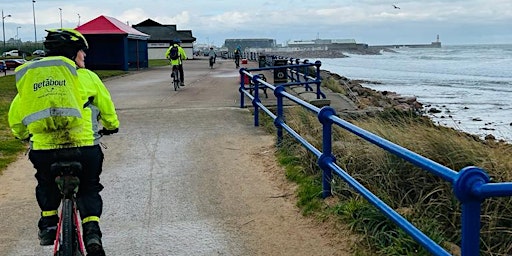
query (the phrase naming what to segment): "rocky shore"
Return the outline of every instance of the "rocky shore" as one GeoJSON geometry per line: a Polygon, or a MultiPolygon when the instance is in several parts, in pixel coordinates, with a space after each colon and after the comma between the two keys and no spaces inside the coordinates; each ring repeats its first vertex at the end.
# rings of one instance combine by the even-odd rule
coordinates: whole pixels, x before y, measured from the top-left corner
{"type": "Polygon", "coordinates": [[[357,105],[360,111],[364,111],[366,114],[377,111],[382,111],[385,109],[393,109],[401,111],[412,111],[416,113],[423,114],[425,111],[423,104],[417,101],[416,97],[410,96],[403,96],[395,92],[387,91],[379,91],[363,86],[363,84],[378,84],[378,82],[359,80],[352,80],[326,70],[322,70],[321,74],[323,81],[333,81],[329,84],[339,84],[341,92],[347,97],[356,105],[357,105]]]}
{"type": "MultiPolygon", "coordinates": [[[[364,86],[364,84],[378,84],[379,82],[360,80],[352,80],[338,74],[325,70],[321,70],[321,76],[324,81],[329,81],[325,84],[330,90],[334,90],[328,87],[339,85],[339,92],[351,101],[357,106],[357,110],[351,111],[336,111],[342,116],[348,116],[353,118],[358,116],[365,115],[372,116],[379,112],[391,109],[404,112],[411,112],[431,118],[430,115],[437,113],[441,110],[431,105],[425,105],[417,101],[417,98],[413,96],[403,96],[395,92],[389,91],[378,91],[364,86]]],[[[497,140],[495,136],[490,133],[483,137],[484,141],[496,141],[505,142],[502,140],[497,140]]],[[[472,137],[476,140],[480,140],[480,136],[461,132],[472,137]]]]}

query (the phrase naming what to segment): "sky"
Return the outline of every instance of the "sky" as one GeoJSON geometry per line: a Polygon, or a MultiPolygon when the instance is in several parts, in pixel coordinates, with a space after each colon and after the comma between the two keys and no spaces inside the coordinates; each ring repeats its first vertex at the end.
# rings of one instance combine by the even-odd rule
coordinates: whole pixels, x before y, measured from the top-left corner
{"type": "Polygon", "coordinates": [[[443,45],[475,44],[512,44],[512,0],[447,0],[411,1],[364,0],[352,1],[328,0],[187,0],[180,1],[169,0],[34,0],[0,0],[0,7],[3,11],[3,23],[6,40],[19,38],[23,41],[43,40],[46,33],[44,29],[62,27],[75,27],[103,15],[115,18],[130,25],[136,24],[148,19],[167,25],[175,24],[178,30],[191,30],[197,44],[222,45],[225,39],[248,38],[274,38],[279,45],[292,40],[337,39],[354,39],[359,43],[365,43],[370,45],[393,44],[420,44],[434,42],[438,34],[443,45]],[[34,15],[36,29],[34,31],[34,15]]]}

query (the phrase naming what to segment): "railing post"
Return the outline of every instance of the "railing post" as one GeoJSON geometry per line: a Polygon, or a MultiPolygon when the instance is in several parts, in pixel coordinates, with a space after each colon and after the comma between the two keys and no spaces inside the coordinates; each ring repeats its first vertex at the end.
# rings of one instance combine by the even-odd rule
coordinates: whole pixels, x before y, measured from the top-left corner
{"type": "Polygon", "coordinates": [[[479,245],[480,239],[480,218],[481,202],[475,201],[470,202],[462,203],[462,210],[461,214],[462,218],[462,227],[461,231],[462,235],[461,246],[461,255],[466,256],[476,256],[480,255],[479,251],[480,251],[479,245]]]}
{"type": "MultiPolygon", "coordinates": [[[[309,83],[309,79],[307,78],[309,74],[309,65],[304,65],[303,68],[303,77],[305,82],[305,87],[306,91],[313,91],[313,89],[310,85],[309,83]]],[[[308,59],[305,59],[303,62],[303,64],[310,64],[308,59]]]]}
{"type": "Polygon", "coordinates": [[[462,231],[461,252],[463,256],[475,256],[479,255],[480,249],[479,247],[480,243],[480,224],[481,218],[480,214],[482,201],[484,199],[474,193],[476,187],[489,182],[490,180],[489,176],[480,168],[470,166],[462,169],[458,174],[453,184],[455,195],[462,204],[462,231]]]}
{"type": "Polygon", "coordinates": [[[332,154],[332,127],[333,121],[329,118],[335,114],[335,110],[331,107],[326,106],[321,109],[318,114],[318,118],[322,125],[323,130],[322,133],[322,154],[318,160],[318,164],[322,170],[322,198],[326,198],[332,195],[331,190],[331,182],[333,178],[332,171],[329,164],[335,162],[335,158],[332,154]]]}
{"type": "MultiPolygon", "coordinates": [[[[309,76],[309,67],[311,66],[304,66],[303,69],[302,73],[303,73],[305,79],[307,82],[307,76],[309,76]]],[[[309,63],[309,60],[307,59],[302,63],[307,64],[309,63]]]]}
{"type": "Polygon", "coordinates": [[[319,61],[315,61],[316,73],[316,77],[315,82],[317,87],[316,89],[317,99],[320,99],[321,93],[320,89],[321,83],[320,70],[321,62],[319,61]]]}
{"type": "Polygon", "coordinates": [[[277,132],[277,145],[280,147],[283,139],[283,130],[282,125],[284,122],[284,110],[283,97],[282,92],[286,91],[283,85],[278,85],[280,86],[277,86],[274,92],[275,97],[276,95],[277,101],[277,116],[275,120],[274,121],[274,125],[276,126],[277,132]]]}
{"type": "Polygon", "coordinates": [[[296,77],[297,78],[292,81],[295,81],[299,82],[301,81],[300,78],[300,73],[299,69],[300,71],[299,65],[300,67],[300,59],[296,58],[294,62],[292,60],[291,64],[294,65],[296,65],[295,73],[296,77]]]}
{"type": "Polygon", "coordinates": [[[246,70],[246,68],[242,68],[239,70],[240,76],[240,85],[239,89],[240,95],[240,108],[244,108],[244,99],[245,97],[243,92],[244,86],[244,75],[246,75],[242,72],[246,70]]]}
{"type": "Polygon", "coordinates": [[[258,86],[259,82],[258,83],[257,78],[259,78],[259,76],[255,75],[252,78],[252,80],[254,84],[254,97],[252,103],[254,107],[254,122],[255,126],[259,126],[259,107],[258,103],[260,103],[258,86]]]}

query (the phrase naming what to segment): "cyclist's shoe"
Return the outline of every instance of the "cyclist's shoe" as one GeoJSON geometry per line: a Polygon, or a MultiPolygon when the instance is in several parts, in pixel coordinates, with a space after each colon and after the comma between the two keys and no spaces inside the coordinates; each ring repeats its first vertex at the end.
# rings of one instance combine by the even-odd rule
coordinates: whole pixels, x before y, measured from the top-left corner
{"type": "Polygon", "coordinates": [[[185,86],[185,84],[186,83],[182,82],[181,81],[180,86],[184,87],[182,86],[185,86]]]}
{"type": "Polygon", "coordinates": [[[56,226],[54,227],[50,227],[42,229],[40,229],[38,233],[38,237],[40,241],[40,245],[43,246],[53,245],[56,238],[56,234],[57,228],[56,226]]]}
{"type": "Polygon", "coordinates": [[[105,256],[105,252],[103,248],[101,242],[101,238],[100,240],[99,236],[95,236],[97,237],[89,237],[89,239],[85,242],[86,246],[87,255],[90,256],[105,256]]]}
{"type": "Polygon", "coordinates": [[[104,249],[103,249],[101,240],[102,234],[99,227],[98,222],[87,222],[82,225],[84,242],[88,256],[105,256],[105,254],[104,249]]]}

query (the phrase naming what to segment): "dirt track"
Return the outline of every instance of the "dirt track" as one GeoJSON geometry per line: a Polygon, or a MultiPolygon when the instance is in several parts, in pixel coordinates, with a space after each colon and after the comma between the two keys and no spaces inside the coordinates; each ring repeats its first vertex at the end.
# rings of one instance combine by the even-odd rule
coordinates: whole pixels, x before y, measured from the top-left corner
{"type": "MultiPolygon", "coordinates": [[[[190,60],[185,63],[186,86],[176,92],[171,90],[168,68],[157,68],[106,81],[116,105],[121,122],[120,134],[104,138],[106,156],[102,181],[105,188],[102,193],[105,205],[101,224],[104,235],[104,244],[108,255],[350,255],[346,237],[332,234],[333,228],[302,216],[295,205],[294,186],[286,181],[283,172],[274,159],[274,136],[266,134],[262,129],[253,126],[253,120],[248,110],[239,108],[238,73],[231,61],[219,60],[212,71],[205,60],[190,60]]],[[[50,255],[52,248],[38,246],[36,226],[39,212],[33,193],[35,185],[34,171],[26,156],[21,156],[19,160],[10,166],[0,178],[0,255],[50,255]]]]}

